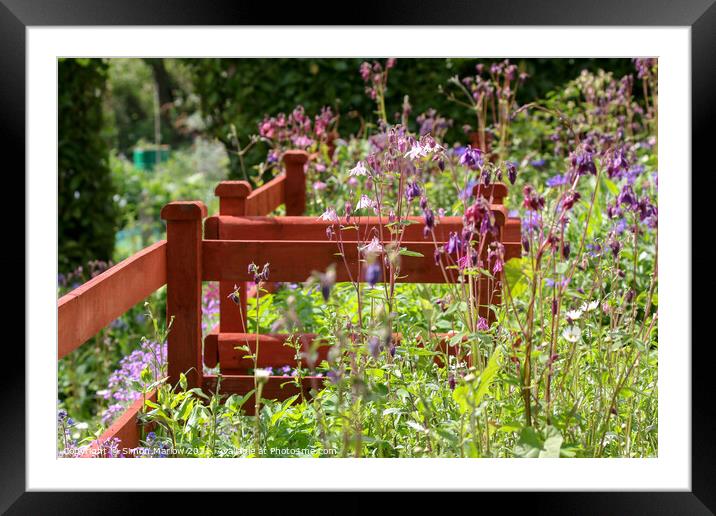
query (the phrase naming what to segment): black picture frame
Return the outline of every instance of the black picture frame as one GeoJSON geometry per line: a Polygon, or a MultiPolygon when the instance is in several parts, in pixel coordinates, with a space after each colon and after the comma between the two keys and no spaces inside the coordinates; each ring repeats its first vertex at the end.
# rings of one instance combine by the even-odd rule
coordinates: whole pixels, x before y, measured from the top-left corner
{"type": "MultiPolygon", "coordinates": [[[[364,1],[359,8],[340,14],[336,3],[321,7],[302,3],[274,5],[259,2],[215,0],[209,2],[174,0],[0,0],[0,147],[2,154],[20,157],[16,170],[25,170],[24,153],[16,151],[25,148],[25,78],[26,26],[148,25],[273,25],[296,24],[324,25],[435,25],[686,26],[691,28],[692,115],[692,170],[700,170],[697,188],[692,188],[691,212],[693,225],[706,219],[697,215],[697,206],[708,206],[710,199],[698,204],[692,194],[710,194],[703,181],[713,174],[713,123],[716,113],[716,0],[615,0],[499,1],[469,0],[428,3],[415,1],[386,2],[364,1]]],[[[622,492],[498,494],[480,496],[509,500],[510,512],[529,502],[531,511],[578,514],[713,514],[716,510],[716,482],[711,478],[716,468],[716,419],[712,408],[714,348],[712,336],[692,341],[692,403],[691,492],[622,492]]],[[[136,510],[139,503],[145,513],[155,504],[167,509],[168,497],[152,497],[141,502],[125,493],[27,493],[25,485],[26,428],[25,423],[25,355],[22,346],[5,344],[4,358],[12,367],[3,366],[0,438],[0,512],[12,514],[89,513],[136,510]]],[[[702,246],[698,255],[691,246],[692,275],[703,274],[707,287],[715,284],[707,273],[709,254],[702,246]]],[[[692,289],[691,307],[693,321],[707,321],[711,311],[708,303],[698,303],[692,289]]],[[[370,497],[352,495],[340,503],[348,509],[371,508],[370,497]]],[[[14,257],[0,259],[4,267],[25,268],[24,245],[14,257]]],[[[24,242],[25,226],[15,223],[8,230],[8,238],[24,242]]],[[[707,233],[692,230],[692,240],[711,241],[707,233]]],[[[684,327],[684,342],[672,344],[688,346],[692,331],[684,327]]],[[[694,184],[692,171],[683,171],[686,178],[694,184]]],[[[422,497],[413,496],[413,502],[422,503],[422,497]]],[[[24,200],[26,192],[21,193],[13,196],[24,200]]],[[[486,498],[481,498],[480,506],[486,508],[486,498]]],[[[245,497],[240,504],[245,511],[245,497]]],[[[14,213],[25,213],[22,207],[14,213]]]]}

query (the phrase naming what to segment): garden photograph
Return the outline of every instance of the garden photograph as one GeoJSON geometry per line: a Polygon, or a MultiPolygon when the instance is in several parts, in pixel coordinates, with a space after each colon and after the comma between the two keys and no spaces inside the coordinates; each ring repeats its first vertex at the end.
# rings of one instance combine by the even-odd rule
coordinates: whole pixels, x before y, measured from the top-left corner
{"type": "Polygon", "coordinates": [[[658,262],[658,58],[394,58],[384,56],[359,58],[57,58],[58,131],[57,294],[57,458],[196,458],[654,458],[659,457],[658,262]]]}

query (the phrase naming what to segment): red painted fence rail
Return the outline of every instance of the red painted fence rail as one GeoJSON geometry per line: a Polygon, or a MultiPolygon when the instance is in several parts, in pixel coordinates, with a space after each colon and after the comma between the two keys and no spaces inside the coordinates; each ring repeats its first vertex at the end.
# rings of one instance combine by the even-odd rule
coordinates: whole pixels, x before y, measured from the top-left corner
{"type": "Polygon", "coordinates": [[[139,302],[146,298],[166,283],[166,239],[146,248],[102,273],[59,299],[58,304],[58,359],[62,358],[88,340],[113,321],[139,302]]]}

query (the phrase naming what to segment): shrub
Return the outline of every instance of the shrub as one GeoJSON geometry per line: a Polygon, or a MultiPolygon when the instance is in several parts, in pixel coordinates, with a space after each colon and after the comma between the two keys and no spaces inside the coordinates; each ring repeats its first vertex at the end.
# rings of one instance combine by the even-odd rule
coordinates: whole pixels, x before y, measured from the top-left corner
{"type": "Polygon", "coordinates": [[[91,260],[111,260],[114,246],[114,234],[117,228],[117,211],[112,199],[115,193],[108,165],[109,148],[101,135],[103,127],[102,98],[106,83],[107,64],[102,59],[59,59],[59,105],[58,126],[59,141],[58,168],[59,272],[69,272],[78,266],[91,260]]]}

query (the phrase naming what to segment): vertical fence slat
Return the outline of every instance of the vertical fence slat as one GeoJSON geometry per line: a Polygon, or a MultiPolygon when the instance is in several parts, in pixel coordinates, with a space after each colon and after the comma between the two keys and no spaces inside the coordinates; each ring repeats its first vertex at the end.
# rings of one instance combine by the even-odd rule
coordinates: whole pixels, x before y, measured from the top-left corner
{"type": "Polygon", "coordinates": [[[285,200],[286,216],[304,215],[306,204],[306,179],[304,167],[308,160],[308,155],[305,151],[295,150],[289,150],[284,153],[283,158],[286,171],[285,194],[285,200]]]}
{"type": "Polygon", "coordinates": [[[161,218],[167,221],[167,323],[174,317],[171,330],[168,337],[168,368],[169,380],[173,385],[178,381],[180,373],[186,373],[188,382],[192,387],[201,385],[202,369],[201,337],[202,267],[202,220],[208,212],[202,202],[174,202],[167,205],[161,210],[161,218]]]}
{"type": "MultiPolygon", "coordinates": [[[[219,285],[220,295],[220,332],[246,332],[247,292],[247,283],[238,284],[238,299],[234,301],[228,297],[235,291],[233,282],[222,281],[219,285]]],[[[252,190],[250,184],[245,181],[222,181],[215,190],[215,194],[220,198],[220,215],[235,216],[245,216],[247,207],[246,200],[252,190]]],[[[217,239],[223,238],[221,225],[219,222],[217,239]]]]}

